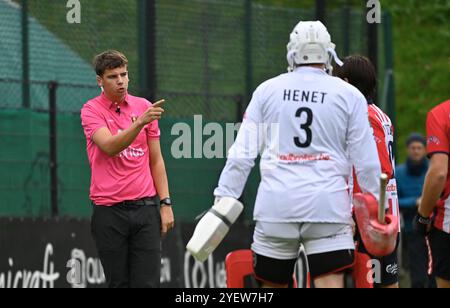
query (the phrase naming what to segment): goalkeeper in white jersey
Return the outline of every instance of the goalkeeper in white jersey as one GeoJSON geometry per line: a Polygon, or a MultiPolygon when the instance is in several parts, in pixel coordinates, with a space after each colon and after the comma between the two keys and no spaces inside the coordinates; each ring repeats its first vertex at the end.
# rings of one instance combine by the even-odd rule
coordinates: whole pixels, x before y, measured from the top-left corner
{"type": "Polygon", "coordinates": [[[354,165],[362,191],[373,193],[378,200],[379,193],[377,189],[381,170],[375,143],[368,120],[368,108],[364,96],[354,87],[342,80],[331,76],[331,63],[333,58],[339,64],[329,33],[321,21],[309,22],[300,22],[291,33],[287,56],[290,72],[264,82],[257,88],[249,105],[235,143],[230,150],[227,162],[214,193],[217,198],[225,197],[240,198],[257,155],[261,155],[261,181],[257,195],[254,213],[256,224],[252,249],[254,253],[255,274],[265,287],[286,287],[291,280],[301,243],[305,247],[311,275],[316,287],[344,287],[343,270],[352,266],[354,260],[353,223],[348,181],[354,165]]]}

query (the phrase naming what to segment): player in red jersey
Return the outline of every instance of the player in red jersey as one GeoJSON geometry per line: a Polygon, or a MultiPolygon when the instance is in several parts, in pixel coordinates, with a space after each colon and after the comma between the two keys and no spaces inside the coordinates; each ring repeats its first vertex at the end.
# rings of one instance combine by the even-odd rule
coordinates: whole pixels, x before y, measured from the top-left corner
{"type": "Polygon", "coordinates": [[[427,151],[430,158],[430,166],[425,180],[421,203],[419,207],[418,214],[415,219],[415,230],[425,235],[429,235],[432,253],[433,263],[433,270],[436,277],[437,284],[439,288],[450,288],[450,182],[450,176],[448,158],[450,151],[450,99],[431,110],[428,114],[426,125],[427,127],[427,151]],[[433,219],[429,218],[434,214],[433,219]]]}
{"type": "MultiPolygon", "coordinates": [[[[374,104],[374,100],[376,92],[377,80],[375,69],[371,62],[365,57],[356,55],[345,58],[343,67],[337,67],[335,71],[335,75],[345,80],[357,88],[367,98],[369,119],[373,132],[376,143],[382,170],[388,177],[388,183],[386,189],[386,204],[388,204],[388,212],[399,219],[399,211],[396,180],[395,179],[395,161],[393,152],[394,134],[394,129],[390,118],[378,107],[374,104]]],[[[358,252],[356,256],[356,266],[358,266],[360,276],[355,277],[355,282],[357,287],[371,287],[398,288],[399,273],[397,249],[390,255],[381,258],[377,258],[370,255],[365,248],[358,231],[356,235],[358,247],[358,252]],[[375,275],[374,282],[368,281],[367,277],[371,268],[361,259],[368,260],[375,260],[379,261],[381,271],[380,275],[375,275]],[[361,260],[357,260],[360,255],[361,260]]],[[[353,193],[357,193],[362,192],[354,175],[353,180],[353,193]]]]}

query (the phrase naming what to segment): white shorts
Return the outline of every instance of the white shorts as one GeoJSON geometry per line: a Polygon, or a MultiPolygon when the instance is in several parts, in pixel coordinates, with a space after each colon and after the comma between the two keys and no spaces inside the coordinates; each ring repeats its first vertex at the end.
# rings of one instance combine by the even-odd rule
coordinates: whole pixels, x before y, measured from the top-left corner
{"type": "Polygon", "coordinates": [[[343,250],[354,250],[355,246],[353,236],[352,226],[348,224],[316,223],[277,223],[257,222],[254,233],[254,241],[252,245],[252,250],[257,254],[271,258],[281,260],[290,260],[298,258],[301,245],[303,244],[306,255],[311,255],[343,250]]]}

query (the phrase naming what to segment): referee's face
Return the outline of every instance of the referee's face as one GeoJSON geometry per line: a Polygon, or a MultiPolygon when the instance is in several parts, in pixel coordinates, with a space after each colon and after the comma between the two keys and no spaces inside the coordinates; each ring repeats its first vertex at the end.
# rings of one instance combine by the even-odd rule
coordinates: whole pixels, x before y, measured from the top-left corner
{"type": "Polygon", "coordinates": [[[106,69],[102,77],[97,77],[99,85],[103,87],[104,91],[107,96],[116,100],[120,100],[124,98],[126,94],[128,89],[128,85],[129,81],[127,67],[123,66],[115,69],[106,69]]]}

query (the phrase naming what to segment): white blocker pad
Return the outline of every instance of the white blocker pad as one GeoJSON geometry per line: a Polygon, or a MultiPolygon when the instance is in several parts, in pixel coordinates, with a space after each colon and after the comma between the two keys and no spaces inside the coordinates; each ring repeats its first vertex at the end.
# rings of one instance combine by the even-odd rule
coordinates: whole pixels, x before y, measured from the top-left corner
{"type": "Polygon", "coordinates": [[[237,219],[243,210],[243,204],[234,198],[228,197],[223,197],[204,215],[198,223],[195,229],[192,237],[187,245],[187,249],[197,261],[203,262],[208,259],[209,255],[215,250],[222,241],[228,232],[231,226],[237,219]]]}

